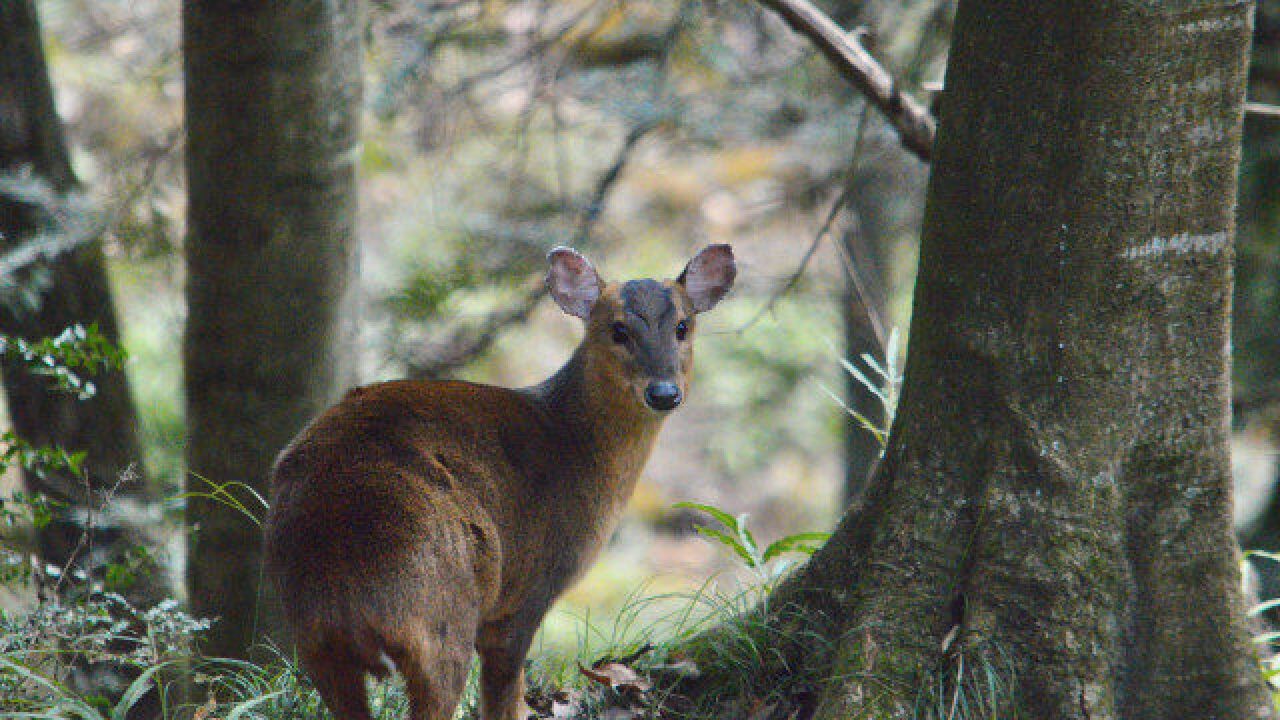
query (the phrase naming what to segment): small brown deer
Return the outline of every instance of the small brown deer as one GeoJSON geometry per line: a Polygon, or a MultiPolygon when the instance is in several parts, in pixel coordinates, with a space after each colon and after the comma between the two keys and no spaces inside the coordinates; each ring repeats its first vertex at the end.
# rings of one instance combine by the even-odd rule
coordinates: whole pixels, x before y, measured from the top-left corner
{"type": "Polygon", "coordinates": [[[398,671],[405,680],[412,719],[449,720],[460,701],[474,648],[482,657],[481,706],[483,720],[516,720],[524,717],[522,666],[532,639],[550,605],[589,564],[608,537],[648,457],[665,414],[679,405],[690,383],[695,315],[710,310],[730,289],[737,269],[729,245],[710,245],[697,254],[675,281],[636,280],[605,284],[585,257],[565,247],[550,251],[547,287],[564,312],[586,320],[585,337],[565,366],[539,386],[513,389],[461,382],[395,381],[355,389],[314,421],[282,452],[273,470],[273,502],[266,529],[268,563],[296,637],[300,660],[332,713],[340,720],[361,720],[371,717],[363,678],[398,671]]]}

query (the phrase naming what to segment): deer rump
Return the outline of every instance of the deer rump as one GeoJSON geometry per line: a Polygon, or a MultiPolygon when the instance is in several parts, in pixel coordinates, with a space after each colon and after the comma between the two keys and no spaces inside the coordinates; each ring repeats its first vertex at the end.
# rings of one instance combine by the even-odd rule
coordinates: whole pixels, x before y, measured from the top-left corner
{"type": "Polygon", "coordinates": [[[479,627],[487,615],[502,614],[494,605],[501,588],[502,549],[495,523],[487,508],[499,489],[485,479],[529,471],[530,462],[502,437],[504,428],[531,439],[541,434],[535,423],[522,423],[509,411],[519,394],[502,388],[460,383],[399,381],[357,389],[310,425],[281,455],[273,471],[274,500],[266,538],[269,568],[280,588],[285,615],[296,634],[303,661],[325,658],[384,678],[393,665],[405,674],[405,663],[420,665],[427,655],[468,663],[479,627]],[[486,422],[476,400],[485,395],[500,395],[505,411],[502,423],[486,422]],[[469,416],[455,411],[465,394],[469,416]]]}

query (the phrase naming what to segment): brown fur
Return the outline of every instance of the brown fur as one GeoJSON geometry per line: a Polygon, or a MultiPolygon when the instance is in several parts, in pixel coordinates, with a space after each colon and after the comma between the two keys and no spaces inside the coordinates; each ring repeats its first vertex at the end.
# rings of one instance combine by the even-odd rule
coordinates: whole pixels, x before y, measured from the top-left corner
{"type": "MultiPolygon", "coordinates": [[[[460,382],[396,381],[356,389],[310,424],[282,453],[273,472],[273,501],[267,527],[268,561],[296,635],[300,659],[338,720],[360,720],[370,717],[362,679],[366,673],[383,677],[392,666],[405,677],[413,719],[450,719],[462,692],[473,648],[482,656],[482,714],[485,720],[516,720],[523,709],[522,664],[533,636],[550,604],[588,565],[608,537],[651,450],[663,416],[644,405],[644,389],[651,375],[610,338],[610,327],[625,313],[617,285],[604,285],[588,317],[586,337],[565,367],[540,386],[517,390],[460,382]]],[[[692,363],[691,341],[672,351],[677,383],[687,391],[692,363]]],[[[694,305],[679,282],[667,281],[677,313],[692,326],[694,305]]]]}

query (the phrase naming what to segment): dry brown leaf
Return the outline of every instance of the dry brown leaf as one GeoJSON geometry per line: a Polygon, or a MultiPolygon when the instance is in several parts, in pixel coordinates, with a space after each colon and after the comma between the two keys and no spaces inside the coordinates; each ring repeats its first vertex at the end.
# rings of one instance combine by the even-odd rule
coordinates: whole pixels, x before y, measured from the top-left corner
{"type": "Polygon", "coordinates": [[[579,693],[575,692],[571,692],[561,691],[554,694],[551,701],[550,714],[551,718],[571,718],[580,713],[581,709],[581,698],[579,693]]]}
{"type": "Polygon", "coordinates": [[[652,688],[652,683],[629,666],[616,662],[598,663],[589,669],[579,664],[580,673],[592,680],[616,690],[644,693],[652,688]]]}

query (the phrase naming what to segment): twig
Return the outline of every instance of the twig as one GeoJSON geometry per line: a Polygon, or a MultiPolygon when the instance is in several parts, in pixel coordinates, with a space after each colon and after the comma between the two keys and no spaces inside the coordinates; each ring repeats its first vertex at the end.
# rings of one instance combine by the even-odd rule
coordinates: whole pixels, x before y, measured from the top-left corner
{"type": "MultiPolygon", "coordinates": [[[[779,300],[793,289],[803,275],[822,241],[827,235],[835,219],[843,208],[848,204],[853,192],[853,175],[857,168],[864,142],[868,107],[864,102],[856,128],[854,147],[848,170],[844,189],[837,198],[815,236],[797,268],[783,285],[771,295],[769,299],[754,316],[737,329],[738,334],[744,332],[770,312],[779,300]]],[[[846,260],[846,269],[861,294],[861,287],[851,262],[846,260]]],[[[883,340],[878,333],[878,339],[883,345],[883,340]]]]}
{"type": "Polygon", "coordinates": [[[926,107],[901,91],[891,75],[859,42],[857,37],[843,31],[833,20],[807,0],[756,0],[779,15],[791,29],[809,39],[843,77],[867,97],[884,115],[897,132],[904,146],[924,162],[930,161],[937,123],[926,107]]]}
{"type": "Polygon", "coordinates": [[[848,200],[851,193],[848,187],[837,197],[821,227],[815,235],[799,264],[784,284],[773,293],[768,300],[750,319],[737,329],[736,333],[742,333],[749,329],[763,317],[771,311],[779,300],[793,289],[804,274],[811,260],[828,233],[835,219],[848,200]]]}
{"type": "Polygon", "coordinates": [[[1246,114],[1276,119],[1280,119],[1280,106],[1256,102],[1245,102],[1244,109],[1246,114]]]}
{"type": "Polygon", "coordinates": [[[85,507],[85,518],[80,536],[62,568],[54,588],[54,597],[60,596],[63,585],[69,573],[74,572],[77,561],[81,554],[92,555],[94,536],[97,522],[95,512],[104,513],[121,487],[138,479],[136,467],[131,465],[120,472],[111,486],[107,487],[99,493],[100,500],[95,509],[95,490],[91,475],[87,472],[83,473],[83,482],[86,495],[85,507]]]}
{"type": "MultiPolygon", "coordinates": [[[[457,329],[448,340],[437,347],[445,349],[434,357],[419,357],[410,362],[409,373],[416,377],[436,377],[456,370],[493,345],[503,330],[528,318],[547,292],[540,278],[533,281],[533,286],[520,301],[486,317],[478,329],[457,329]]],[[[588,202],[583,208],[573,243],[580,246],[588,241],[598,222],[609,197],[640,140],[658,124],[653,120],[643,120],[629,131],[613,161],[597,183],[588,202]]]]}
{"type": "MultiPolygon", "coordinates": [[[[409,362],[409,374],[416,377],[435,377],[456,370],[493,345],[503,330],[528,318],[547,291],[540,278],[536,278],[534,287],[517,303],[486,317],[477,330],[456,330],[449,340],[439,346],[447,349],[444,354],[433,357],[419,356],[409,362]]],[[[660,124],[662,118],[651,116],[639,120],[630,128],[612,162],[599,179],[587,203],[583,206],[577,229],[570,241],[571,245],[580,247],[588,242],[603,213],[611,194],[640,141],[660,124]]],[[[664,34],[661,54],[653,60],[657,67],[666,71],[676,39],[683,28],[691,4],[683,2],[675,21],[664,34]]],[[[664,91],[665,82],[658,82],[653,91],[655,99],[664,91]]],[[[579,19],[587,15],[584,11],[570,26],[576,25],[579,19]]],[[[659,76],[665,81],[665,72],[659,76]]]]}
{"type": "Polygon", "coordinates": [[[651,118],[639,122],[628,132],[613,162],[599,180],[590,200],[583,210],[578,230],[574,237],[573,245],[579,245],[588,240],[604,209],[608,197],[639,142],[643,137],[656,127],[657,122],[651,118]]]}

